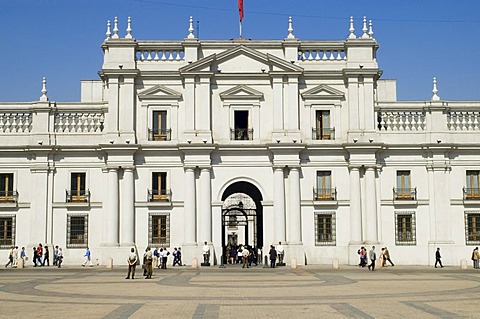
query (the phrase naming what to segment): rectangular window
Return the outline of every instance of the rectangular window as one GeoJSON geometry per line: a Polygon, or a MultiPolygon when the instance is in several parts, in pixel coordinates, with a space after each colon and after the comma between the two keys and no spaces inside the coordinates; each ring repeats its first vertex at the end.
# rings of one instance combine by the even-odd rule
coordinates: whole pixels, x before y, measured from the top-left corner
{"type": "Polygon", "coordinates": [[[150,201],[169,201],[169,192],[166,187],[166,183],[167,173],[165,172],[153,172],[152,175],[152,186],[151,197],[150,201]]]}
{"type": "Polygon", "coordinates": [[[334,139],[334,132],[330,124],[330,111],[322,110],[317,110],[315,114],[315,125],[314,134],[315,132],[314,138],[317,140],[329,140],[334,139]]]}
{"type": "Polygon", "coordinates": [[[1,174],[0,175],[0,202],[12,202],[16,201],[14,189],[13,191],[13,173],[3,173],[1,174]]]}
{"type": "Polygon", "coordinates": [[[465,215],[465,222],[466,240],[466,244],[469,245],[479,245],[480,243],[480,212],[466,212],[465,215]]]}
{"type": "Polygon", "coordinates": [[[409,170],[400,170],[396,172],[396,179],[395,199],[400,200],[411,200],[415,199],[415,190],[411,188],[410,183],[410,177],[411,175],[409,170]]]}
{"type": "Polygon", "coordinates": [[[336,238],[335,215],[334,211],[329,213],[315,213],[315,245],[336,245],[336,238]]]}
{"type": "Polygon", "coordinates": [[[154,246],[159,245],[166,246],[170,246],[170,226],[169,215],[163,214],[149,214],[149,245],[154,246]]]}
{"type": "Polygon", "coordinates": [[[15,244],[15,215],[0,215],[0,248],[9,248],[15,244]]]}
{"type": "Polygon", "coordinates": [[[415,212],[397,212],[395,218],[396,241],[396,245],[416,245],[416,235],[415,212]]]}
{"type": "Polygon", "coordinates": [[[67,248],[84,248],[88,247],[88,214],[67,214],[67,248]]]}
{"type": "Polygon", "coordinates": [[[314,196],[314,200],[335,200],[335,190],[332,186],[331,177],[331,171],[317,171],[317,175],[316,188],[314,196]]]}
{"type": "Polygon", "coordinates": [[[153,111],[153,128],[151,132],[151,136],[150,140],[159,141],[163,141],[170,140],[170,131],[167,127],[167,111],[163,110],[164,111],[153,111]]]}
{"type": "Polygon", "coordinates": [[[247,110],[238,110],[234,111],[234,128],[232,134],[233,134],[232,139],[235,140],[251,140],[253,131],[249,128],[249,111],[247,110]]]}
{"type": "Polygon", "coordinates": [[[480,199],[480,190],[479,185],[480,171],[476,170],[470,170],[466,171],[466,187],[464,193],[465,199],[480,199]]]}
{"type": "Polygon", "coordinates": [[[88,193],[86,189],[86,173],[82,172],[83,173],[71,173],[71,181],[70,194],[69,199],[67,196],[67,201],[70,202],[87,202],[88,200],[88,193]]]}

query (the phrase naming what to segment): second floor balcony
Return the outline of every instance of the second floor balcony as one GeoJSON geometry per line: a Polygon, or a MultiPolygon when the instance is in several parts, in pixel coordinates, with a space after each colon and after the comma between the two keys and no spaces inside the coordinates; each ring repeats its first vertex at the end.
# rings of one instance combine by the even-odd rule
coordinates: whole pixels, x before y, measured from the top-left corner
{"type": "Polygon", "coordinates": [[[159,130],[157,130],[149,129],[148,134],[148,140],[151,141],[170,141],[171,139],[171,129],[159,130]]]}
{"type": "Polygon", "coordinates": [[[231,140],[253,140],[253,129],[251,128],[234,128],[236,129],[231,129],[231,140]]]}
{"type": "Polygon", "coordinates": [[[335,129],[333,128],[312,128],[312,139],[315,140],[334,140],[335,138],[335,129]]]}
{"type": "Polygon", "coordinates": [[[170,190],[168,189],[148,189],[148,202],[171,202],[172,194],[170,190]]]}
{"type": "Polygon", "coordinates": [[[463,191],[463,199],[466,200],[480,200],[480,188],[465,188],[464,186],[463,191]]]}
{"type": "Polygon", "coordinates": [[[88,190],[66,190],[66,202],[69,203],[89,203],[90,201],[90,191],[88,190]]]}
{"type": "Polygon", "coordinates": [[[18,192],[16,191],[0,191],[0,203],[17,203],[18,201],[18,192]]]}
{"type": "Polygon", "coordinates": [[[313,191],[313,200],[316,201],[335,201],[337,198],[337,193],[336,188],[314,188],[313,191]]]}
{"type": "Polygon", "coordinates": [[[417,200],[417,192],[416,188],[393,188],[393,199],[396,200],[417,200]]]}

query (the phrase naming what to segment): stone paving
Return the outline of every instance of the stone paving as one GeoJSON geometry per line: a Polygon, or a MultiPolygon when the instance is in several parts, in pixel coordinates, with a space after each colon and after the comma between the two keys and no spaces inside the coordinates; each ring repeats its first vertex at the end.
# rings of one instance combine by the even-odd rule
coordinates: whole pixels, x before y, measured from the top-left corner
{"type": "Polygon", "coordinates": [[[463,271],[458,267],[435,268],[420,266],[404,266],[386,267],[373,272],[353,266],[343,266],[339,269],[323,266],[304,266],[293,269],[286,267],[272,269],[259,266],[245,269],[234,266],[193,269],[186,266],[154,271],[153,279],[145,280],[138,267],[136,280],[125,280],[126,267],[118,266],[112,269],[98,266],[92,268],[67,267],[60,269],[52,267],[18,269],[0,268],[0,318],[145,318],[160,316],[166,318],[381,318],[480,318],[478,302],[480,295],[480,270],[468,269],[463,271]]]}

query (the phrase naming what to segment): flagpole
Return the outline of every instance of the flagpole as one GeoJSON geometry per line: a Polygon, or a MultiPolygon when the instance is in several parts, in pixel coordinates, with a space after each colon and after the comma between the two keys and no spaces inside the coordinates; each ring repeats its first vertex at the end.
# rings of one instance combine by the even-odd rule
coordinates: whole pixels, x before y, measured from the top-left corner
{"type": "Polygon", "coordinates": [[[242,38],[242,21],[239,21],[239,26],[240,34],[240,38],[242,38]]]}

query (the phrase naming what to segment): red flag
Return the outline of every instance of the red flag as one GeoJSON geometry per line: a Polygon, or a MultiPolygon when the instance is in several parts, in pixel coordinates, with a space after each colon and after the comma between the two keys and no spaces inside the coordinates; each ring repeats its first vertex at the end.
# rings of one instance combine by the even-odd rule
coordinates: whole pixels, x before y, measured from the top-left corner
{"type": "Polygon", "coordinates": [[[238,0],[238,8],[239,12],[240,22],[243,20],[244,14],[243,4],[243,0],[238,0]]]}

